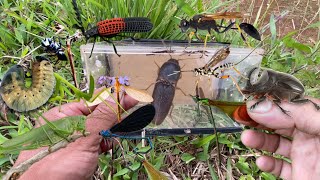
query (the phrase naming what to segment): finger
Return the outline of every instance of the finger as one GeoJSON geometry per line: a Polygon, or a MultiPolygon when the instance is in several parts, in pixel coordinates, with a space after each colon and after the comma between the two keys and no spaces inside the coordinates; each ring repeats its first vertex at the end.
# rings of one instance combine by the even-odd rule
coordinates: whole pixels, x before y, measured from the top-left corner
{"type": "MultiPolygon", "coordinates": [[[[102,138],[99,134],[100,131],[112,127],[116,120],[116,115],[106,104],[102,103],[97,106],[92,107],[88,108],[83,102],[76,102],[72,103],[65,104],[60,107],[56,107],[43,114],[48,120],[55,120],[60,119],[67,116],[84,115],[90,114],[87,118],[86,125],[86,131],[91,133],[88,137],[80,138],[75,142],[71,143],[66,148],[74,150],[76,149],[80,151],[81,150],[94,152],[98,152],[100,148],[100,142],[102,138]]],[[[41,148],[36,150],[22,151],[19,156],[17,161],[16,161],[15,165],[18,165],[45,148],[41,148]]],[[[131,108],[139,102],[128,96],[124,96],[120,103],[126,110],[131,108]]],[[[116,108],[117,104],[110,100],[108,103],[111,107],[116,108]]]]}
{"type": "MultiPolygon", "coordinates": [[[[64,104],[60,106],[57,106],[44,113],[43,116],[49,120],[56,120],[60,119],[64,117],[71,116],[84,115],[86,116],[90,114],[96,107],[97,106],[88,107],[83,99],[79,102],[75,102],[64,104]]],[[[102,88],[96,89],[94,94],[96,94],[105,88],[103,86],[102,88]]],[[[40,117],[40,121],[41,123],[45,123],[41,118],[40,117]]]]}
{"type": "Polygon", "coordinates": [[[48,120],[56,120],[69,116],[86,115],[90,114],[90,112],[94,110],[95,107],[87,107],[82,103],[84,102],[71,102],[73,103],[68,103],[61,106],[57,106],[51,109],[47,112],[43,114],[48,120]]]}
{"type": "MultiPolygon", "coordinates": [[[[60,119],[64,117],[71,116],[84,115],[86,116],[93,112],[97,105],[95,106],[88,107],[85,102],[85,100],[81,100],[80,102],[75,102],[64,104],[65,105],[55,107],[51,109],[47,112],[43,114],[48,120],[56,120],[60,119]]],[[[96,94],[105,89],[105,87],[100,87],[102,88],[96,89],[94,94],[96,94]]],[[[107,103],[111,102],[115,102],[110,98],[105,100],[107,101],[107,103]]],[[[130,105],[124,104],[130,108],[131,108],[130,105]]],[[[45,123],[41,118],[40,119],[42,123],[45,123]]],[[[123,103],[127,103],[129,102],[125,102],[123,103]]],[[[123,108],[126,109],[126,107],[123,108]]]]}
{"type": "Polygon", "coordinates": [[[290,158],[290,154],[292,145],[292,142],[285,138],[276,134],[267,134],[262,132],[251,130],[245,130],[241,135],[241,140],[243,144],[249,147],[257,149],[263,150],[281,155],[290,158]]]}
{"type": "Polygon", "coordinates": [[[292,165],[287,162],[283,160],[277,159],[273,157],[265,156],[260,156],[256,161],[256,163],[260,170],[274,174],[274,175],[283,179],[291,179],[292,169],[292,165]]]}
{"type": "MultiPolygon", "coordinates": [[[[103,130],[109,129],[116,123],[117,119],[117,114],[111,109],[115,109],[117,108],[117,104],[113,102],[108,102],[108,104],[102,103],[99,104],[92,113],[88,116],[86,124],[86,128],[90,133],[99,134],[100,131],[103,130]]],[[[125,110],[127,110],[136,105],[139,102],[127,95],[125,95],[121,101],[121,103],[120,103],[125,110]]]]}
{"type": "MultiPolygon", "coordinates": [[[[100,130],[106,130],[111,128],[117,121],[117,114],[112,111],[112,107],[115,110],[118,104],[114,103],[109,103],[108,105],[104,103],[100,103],[92,113],[88,117],[86,123],[86,127],[87,131],[88,131],[95,136],[97,136],[101,137],[98,133],[102,131],[100,130]]],[[[124,109],[127,110],[131,108],[137,104],[139,102],[127,95],[125,95],[121,100],[121,104],[124,109]]],[[[105,152],[111,149],[112,147],[109,140],[102,140],[100,144],[100,151],[98,152],[105,152]]]]}
{"type": "Polygon", "coordinates": [[[248,113],[247,106],[245,105],[241,106],[240,106],[234,111],[232,116],[235,121],[246,126],[254,127],[260,129],[268,130],[269,131],[273,131],[273,130],[262,125],[256,122],[250,117],[248,113]]]}
{"type": "MultiPolygon", "coordinates": [[[[267,127],[274,129],[287,129],[281,131],[286,135],[291,135],[294,128],[296,128],[302,131],[307,133],[316,135],[320,134],[320,111],[317,111],[312,103],[296,104],[284,102],[283,101],[280,105],[284,110],[289,111],[287,115],[282,112],[279,107],[278,107],[269,100],[265,100],[252,110],[248,110],[249,116],[257,122],[267,127]]],[[[251,101],[247,103],[247,107],[251,107],[254,102],[255,101],[251,101]]],[[[320,100],[312,99],[314,102],[319,104],[320,100]]]]}

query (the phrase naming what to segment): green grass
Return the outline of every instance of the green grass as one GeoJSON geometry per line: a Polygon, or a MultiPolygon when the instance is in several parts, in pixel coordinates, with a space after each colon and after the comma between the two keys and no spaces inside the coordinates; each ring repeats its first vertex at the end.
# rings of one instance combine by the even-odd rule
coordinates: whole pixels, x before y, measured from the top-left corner
{"type": "MultiPolygon", "coordinates": [[[[58,24],[64,26],[64,31],[56,36],[63,38],[77,30],[72,27],[77,21],[70,1],[58,0],[52,1],[48,0],[40,1],[31,0],[27,1],[17,1],[1,0],[0,5],[0,35],[0,55],[1,59],[0,66],[0,78],[11,65],[15,64],[31,52],[31,58],[44,52],[41,48],[33,52],[31,51],[39,46],[42,39],[46,37],[52,37],[56,32],[55,26],[58,24]]],[[[175,0],[160,0],[156,1],[144,0],[115,0],[111,1],[101,0],[77,0],[82,13],[81,21],[86,29],[89,25],[93,25],[98,21],[108,18],[141,16],[150,18],[154,25],[153,29],[150,33],[133,35],[137,38],[164,39],[187,39],[187,35],[182,33],[178,26],[181,18],[190,18],[195,14],[204,12],[208,13],[227,10],[235,4],[236,10],[240,8],[235,1],[228,1],[222,4],[219,0],[207,1],[195,0],[191,1],[175,0]]],[[[158,137],[154,139],[155,149],[147,156],[149,161],[157,168],[169,174],[168,167],[178,178],[187,179],[192,179],[191,172],[199,165],[210,168],[205,174],[212,177],[221,177],[216,170],[217,161],[215,141],[216,136],[210,135],[194,136],[158,137]]],[[[316,97],[320,97],[320,86],[319,69],[316,65],[320,64],[320,52],[315,52],[320,46],[319,38],[314,46],[297,42],[294,37],[299,31],[294,31],[281,38],[277,36],[275,20],[271,16],[270,23],[270,34],[263,34],[264,39],[261,45],[267,52],[263,60],[263,66],[284,72],[291,73],[306,64],[306,67],[295,74],[305,85],[307,94],[316,97]]],[[[223,163],[223,177],[227,178],[232,176],[236,179],[276,179],[272,175],[259,171],[254,162],[257,151],[248,149],[241,144],[239,134],[227,135],[223,134],[218,137],[222,145],[223,163]]],[[[28,117],[23,115],[17,116],[9,114],[10,126],[1,127],[0,143],[8,137],[12,137],[29,130],[31,123],[28,117]]],[[[118,179],[125,179],[146,177],[146,171],[131,172],[123,166],[120,158],[115,160],[114,165],[118,179]]],[[[217,41],[227,41],[239,45],[245,45],[236,31],[220,34],[213,32],[213,35],[217,41]]],[[[58,73],[71,81],[68,62],[58,62],[55,68],[58,73]]],[[[110,156],[100,156],[100,171],[108,178],[110,156]]],[[[251,21],[259,30],[268,12],[260,9],[255,17],[251,21]]],[[[12,157],[0,156],[1,173],[5,172],[11,166],[9,158],[16,158],[16,154],[12,157]]],[[[81,68],[79,47],[85,41],[80,41],[73,44],[72,51],[76,57],[76,66],[81,68]]],[[[123,147],[128,150],[133,146],[132,141],[123,141],[123,147]]],[[[305,28],[319,28],[319,22],[305,28]]],[[[247,38],[250,44],[257,45],[256,41],[251,38],[247,38]]],[[[206,32],[199,32],[200,36],[205,37],[206,32]]],[[[134,159],[129,154],[128,158],[134,163],[134,159]]],[[[249,12],[254,8],[250,7],[249,12]]]]}

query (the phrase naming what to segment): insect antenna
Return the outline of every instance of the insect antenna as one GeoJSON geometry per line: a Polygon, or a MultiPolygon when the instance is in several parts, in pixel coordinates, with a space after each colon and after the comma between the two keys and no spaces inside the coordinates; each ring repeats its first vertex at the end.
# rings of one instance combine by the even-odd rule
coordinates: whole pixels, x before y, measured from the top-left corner
{"type": "Polygon", "coordinates": [[[235,66],[239,64],[245,60],[247,58],[258,48],[262,41],[259,43],[258,44],[247,56],[246,56],[241,60],[238,62],[233,65],[235,66]]]}
{"type": "MultiPolygon", "coordinates": [[[[76,16],[76,20],[78,24],[74,24],[73,26],[81,30],[84,36],[85,34],[85,30],[82,23],[81,18],[81,13],[79,8],[78,7],[76,0],[72,0],[73,8],[75,12],[76,16]]],[[[87,40],[87,37],[86,38],[87,40]]]]}

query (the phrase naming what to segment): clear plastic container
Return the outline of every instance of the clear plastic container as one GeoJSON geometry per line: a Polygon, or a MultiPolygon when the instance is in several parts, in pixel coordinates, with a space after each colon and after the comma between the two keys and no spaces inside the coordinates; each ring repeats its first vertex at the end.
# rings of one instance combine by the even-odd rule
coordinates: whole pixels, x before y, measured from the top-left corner
{"type": "MultiPolygon", "coordinates": [[[[100,76],[128,76],[130,79],[130,86],[136,89],[146,89],[148,86],[148,93],[152,95],[154,84],[157,78],[159,67],[171,58],[178,60],[180,66],[182,71],[190,71],[198,67],[203,67],[211,58],[217,50],[227,45],[219,43],[207,43],[205,56],[200,51],[204,50],[203,43],[189,43],[186,41],[171,41],[149,40],[129,41],[122,41],[114,42],[120,57],[115,54],[111,44],[103,43],[96,43],[91,58],[89,58],[92,48],[92,44],[87,44],[80,47],[81,53],[81,57],[87,78],[90,74],[94,76],[95,83],[100,76]]],[[[208,107],[204,106],[200,106],[200,113],[197,104],[190,95],[196,95],[195,89],[197,80],[199,82],[199,86],[203,91],[204,97],[214,100],[233,102],[242,102],[243,98],[230,78],[226,79],[219,79],[213,76],[195,76],[193,72],[182,72],[181,77],[178,81],[171,111],[161,125],[150,124],[146,130],[146,136],[151,135],[201,134],[213,133],[213,122],[208,107]]],[[[262,58],[263,50],[259,49],[236,47],[230,45],[230,55],[223,61],[215,66],[230,62],[236,63],[248,56],[243,62],[235,67],[244,77],[253,68],[260,65],[262,58]]],[[[218,108],[212,107],[212,112],[218,131],[223,132],[233,132],[242,130],[241,126],[234,121],[222,111],[218,108]]],[[[242,77],[235,71],[231,69],[223,71],[223,75],[229,75],[233,77],[240,87],[244,86],[247,80],[242,77]]]]}

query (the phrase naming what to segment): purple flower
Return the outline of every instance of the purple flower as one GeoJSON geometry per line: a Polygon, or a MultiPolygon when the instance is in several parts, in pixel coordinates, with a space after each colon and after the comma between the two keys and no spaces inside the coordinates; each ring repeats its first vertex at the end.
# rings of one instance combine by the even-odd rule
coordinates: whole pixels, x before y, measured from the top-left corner
{"type": "Polygon", "coordinates": [[[123,85],[127,86],[131,85],[129,83],[130,78],[127,76],[122,76],[124,77],[120,76],[119,79],[119,83],[123,85]]]}
{"type": "Polygon", "coordinates": [[[104,76],[100,76],[97,83],[104,86],[109,87],[110,87],[114,85],[115,79],[112,77],[104,76]]]}
{"type": "MultiPolygon", "coordinates": [[[[115,78],[115,77],[104,76],[100,76],[98,79],[97,83],[100,85],[105,85],[103,86],[109,87],[114,86],[116,81],[115,78]]],[[[131,85],[129,83],[130,78],[127,76],[120,76],[119,75],[118,80],[121,85],[127,86],[131,85]]]]}
{"type": "Polygon", "coordinates": [[[103,85],[107,80],[107,76],[101,76],[98,78],[98,82],[96,82],[100,85],[103,85]]]}

